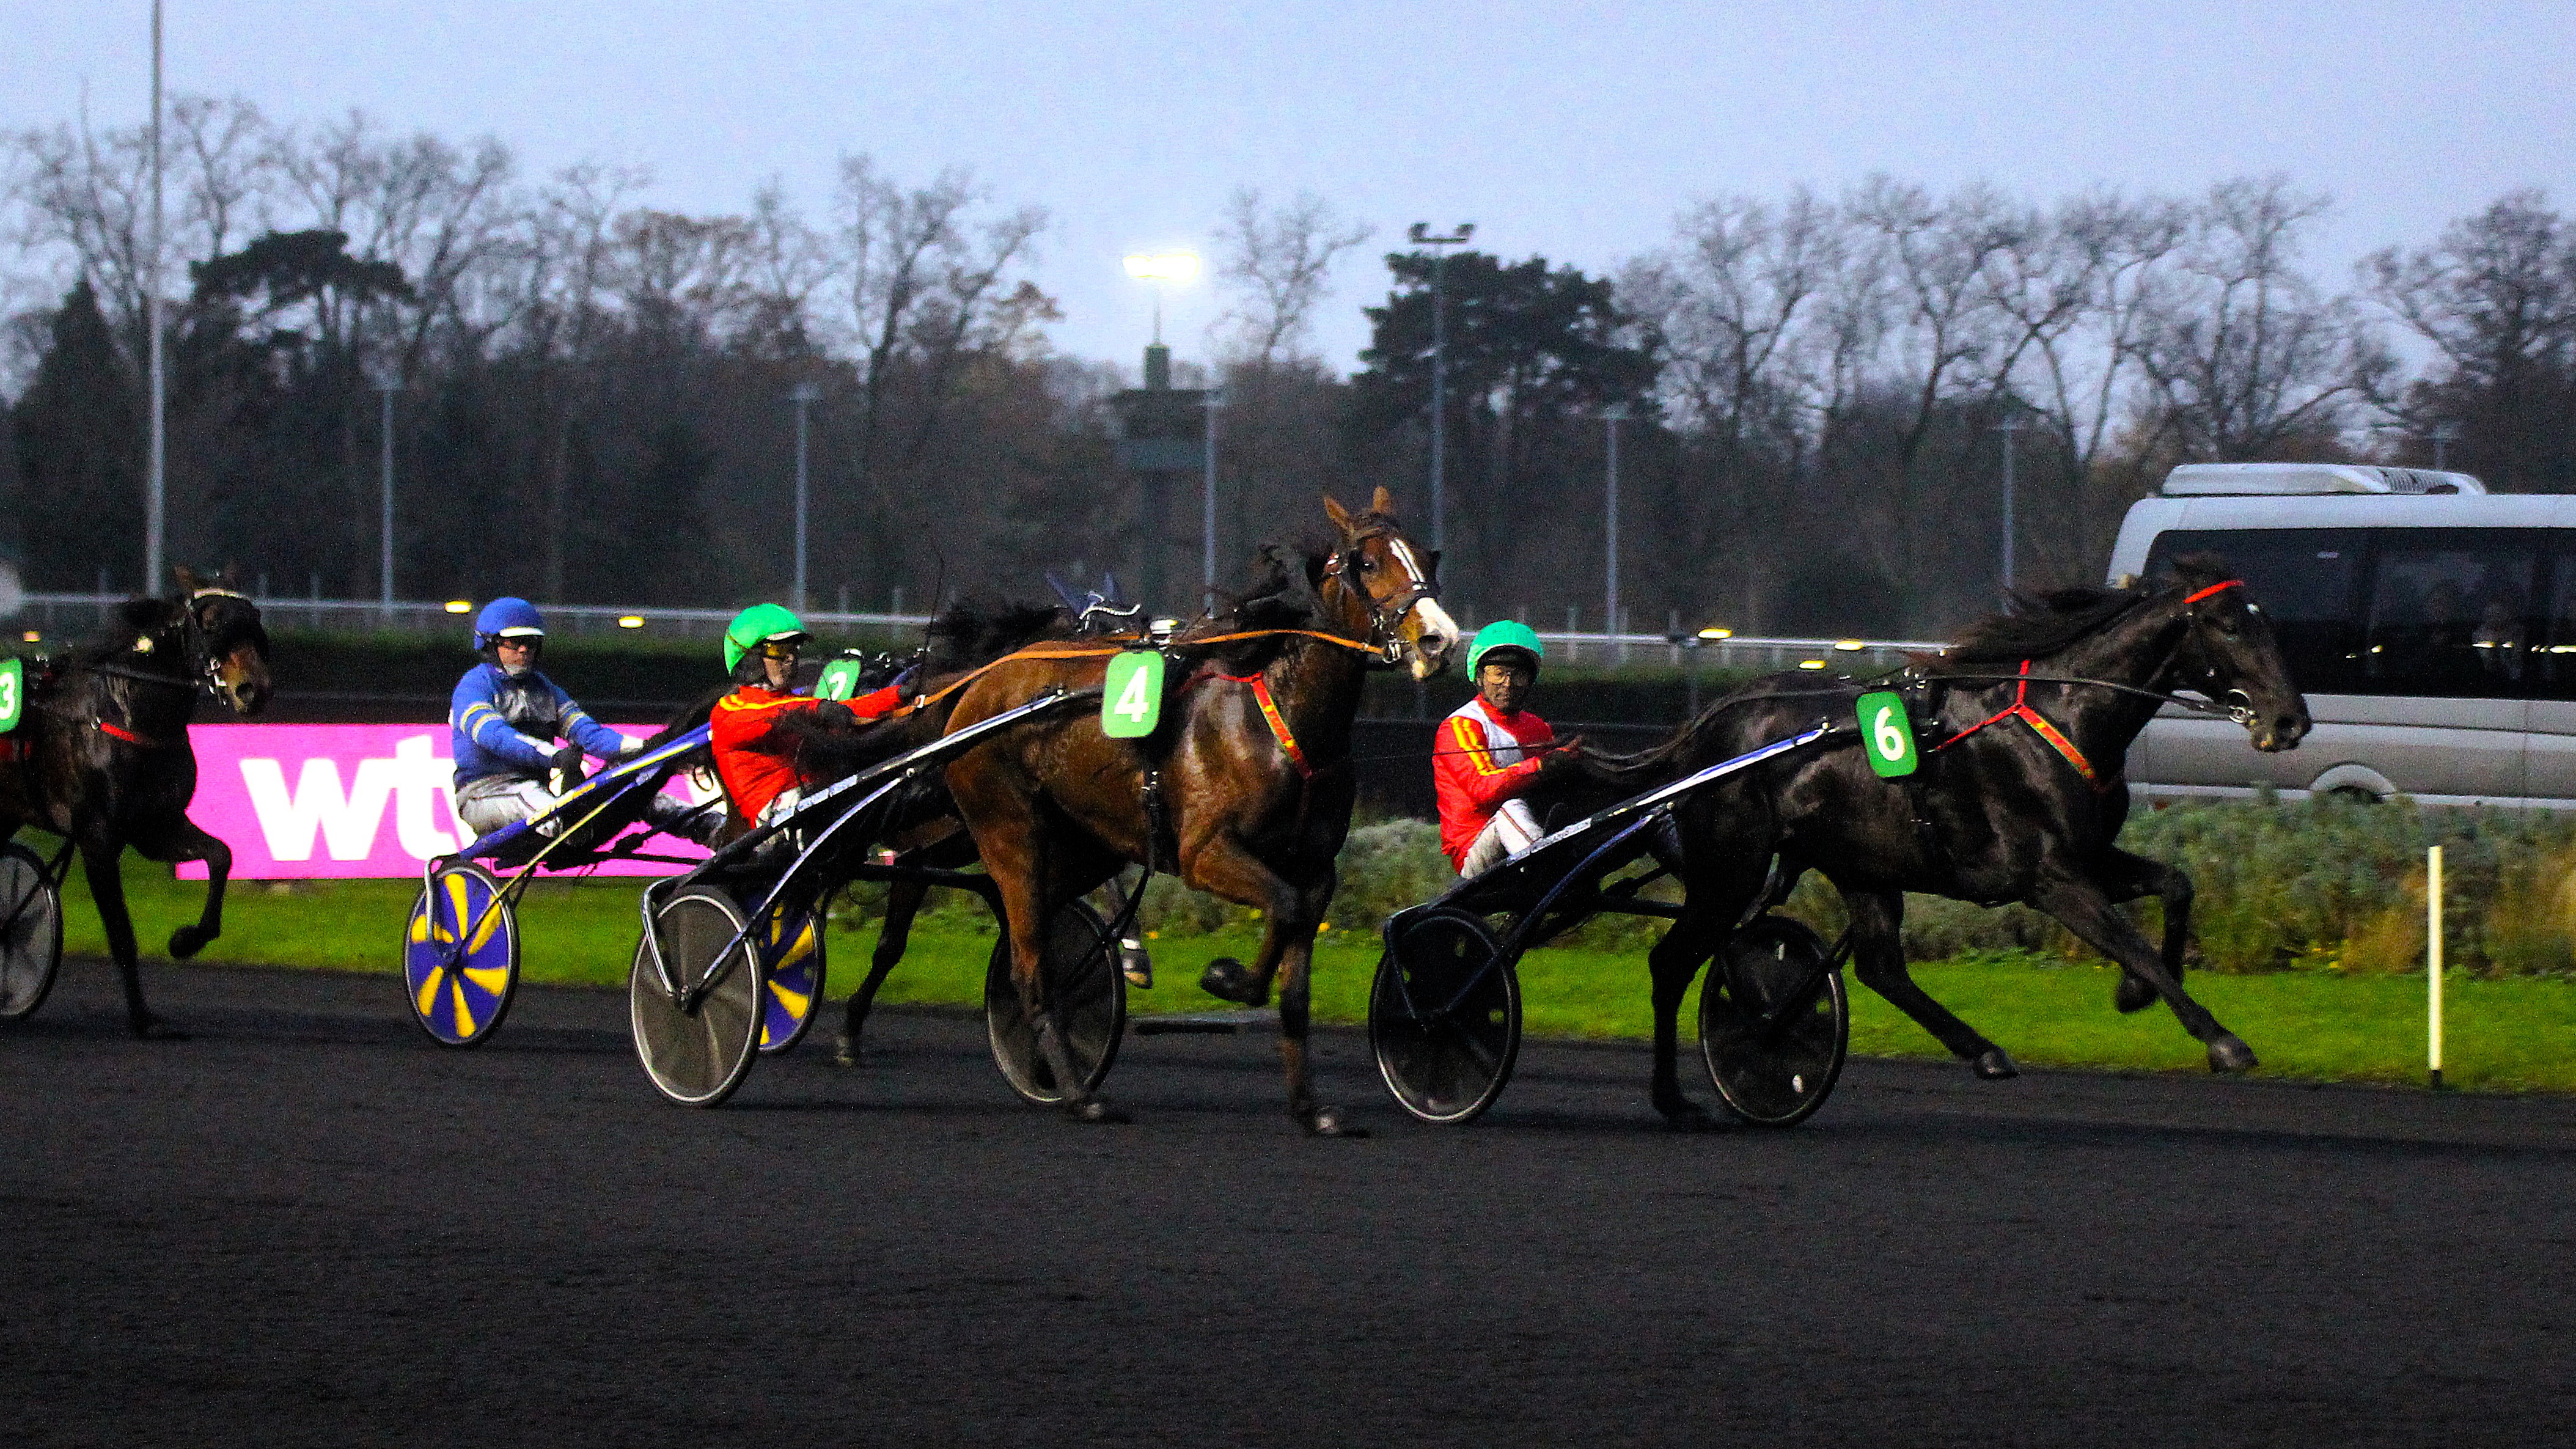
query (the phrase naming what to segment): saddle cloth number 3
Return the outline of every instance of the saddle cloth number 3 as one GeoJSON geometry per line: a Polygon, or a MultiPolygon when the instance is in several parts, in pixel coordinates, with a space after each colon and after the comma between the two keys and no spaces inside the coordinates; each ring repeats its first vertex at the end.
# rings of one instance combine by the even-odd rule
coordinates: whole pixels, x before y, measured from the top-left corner
{"type": "Polygon", "coordinates": [[[1141,738],[1152,734],[1158,724],[1163,691],[1164,659],[1158,651],[1138,650],[1112,655],[1106,671],[1101,721],[1103,733],[1110,738],[1141,738]]]}
{"type": "Polygon", "coordinates": [[[23,711],[24,659],[13,657],[0,661],[0,734],[12,731],[19,722],[23,711]]]}

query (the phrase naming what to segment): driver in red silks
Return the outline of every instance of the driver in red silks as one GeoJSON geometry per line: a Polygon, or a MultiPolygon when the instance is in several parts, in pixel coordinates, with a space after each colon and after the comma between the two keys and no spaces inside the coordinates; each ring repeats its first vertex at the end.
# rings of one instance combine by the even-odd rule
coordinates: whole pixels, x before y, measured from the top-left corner
{"type": "Polygon", "coordinates": [[[899,683],[843,703],[794,692],[792,681],[800,649],[809,637],[794,614],[772,603],[745,610],[728,628],[725,641],[728,665],[737,687],[714,705],[711,721],[715,767],[735,811],[748,825],[762,825],[795,809],[809,783],[798,764],[799,737],[787,724],[788,716],[818,710],[842,713],[864,723],[896,713],[904,701],[899,683]]]}
{"type": "Polygon", "coordinates": [[[1446,718],[1439,727],[1433,761],[1443,849],[1463,877],[1477,875],[1537,840],[1543,831],[1523,797],[1560,756],[1580,743],[1580,736],[1559,743],[1547,722],[1522,706],[1535,681],[1544,646],[1531,629],[1506,619],[1481,629],[1469,649],[1468,668],[1479,694],[1446,718]]]}

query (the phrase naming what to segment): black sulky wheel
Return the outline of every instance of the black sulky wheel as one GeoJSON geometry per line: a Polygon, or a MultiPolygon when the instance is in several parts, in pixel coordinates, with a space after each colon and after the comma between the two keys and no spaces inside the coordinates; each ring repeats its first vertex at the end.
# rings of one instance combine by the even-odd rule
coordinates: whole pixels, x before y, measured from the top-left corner
{"type": "MultiPolygon", "coordinates": [[[[1068,1051],[1083,1077],[1084,1094],[1096,1091],[1115,1063],[1126,1020],[1125,981],[1101,917],[1086,903],[1077,899],[1058,907],[1051,919],[1042,963],[1048,1000],[1061,1003],[1067,1023],[1068,1051]]],[[[985,993],[988,1035],[996,1065],[1014,1092],[1033,1105],[1059,1105],[1066,1099],[1026,1020],[1012,975],[1010,944],[1006,933],[990,956],[985,993]]]]}
{"type": "Polygon", "coordinates": [[[744,916],[729,896],[716,889],[701,888],[682,892],[660,907],[656,917],[664,962],[672,980],[687,992],[712,979],[714,984],[688,1006],[675,999],[651,960],[651,941],[640,941],[630,975],[630,1023],[639,1059],[656,1089],[671,1101],[688,1106],[717,1106],[747,1077],[761,1035],[764,986],[757,941],[743,936],[744,916]]]}
{"type": "Polygon", "coordinates": [[[0,847],[0,1022],[18,1022],[31,1016],[41,1006],[55,978],[62,951],[62,916],[59,897],[40,858],[26,846],[12,842],[0,847]]]}
{"type": "Polygon", "coordinates": [[[1391,938],[1373,980],[1369,1011],[1369,1042],[1390,1094],[1414,1117],[1433,1123],[1464,1123],[1482,1113],[1498,1098],[1513,1071],[1521,1030],[1521,1005],[1513,963],[1501,959],[1500,947],[1485,920],[1473,914],[1444,907],[1407,922],[1391,938]]]}
{"type": "Polygon", "coordinates": [[[1700,995],[1701,1050],[1713,1085],[1726,1106],[1750,1125],[1790,1127],[1812,1115],[1830,1094],[1846,1057],[1849,1031],[1848,1001],[1841,971],[1829,965],[1829,948],[1809,927],[1789,917],[1764,915],[1731,936],[1710,969],[1700,995]]]}

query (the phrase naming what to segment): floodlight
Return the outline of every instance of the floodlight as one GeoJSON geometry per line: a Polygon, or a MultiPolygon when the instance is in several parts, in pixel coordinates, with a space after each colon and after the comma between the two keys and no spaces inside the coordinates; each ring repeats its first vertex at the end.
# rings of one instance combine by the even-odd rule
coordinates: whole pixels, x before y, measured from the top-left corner
{"type": "Polygon", "coordinates": [[[1195,278],[1201,265],[1196,254],[1184,252],[1130,255],[1124,258],[1124,267],[1129,277],[1139,280],[1185,283],[1195,278]]]}

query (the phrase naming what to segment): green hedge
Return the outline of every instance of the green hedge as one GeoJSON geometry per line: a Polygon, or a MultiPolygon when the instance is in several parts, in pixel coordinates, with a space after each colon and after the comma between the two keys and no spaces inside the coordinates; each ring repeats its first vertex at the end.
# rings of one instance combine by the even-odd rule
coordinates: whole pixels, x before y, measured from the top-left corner
{"type": "MultiPolygon", "coordinates": [[[[2303,969],[2376,974],[2420,970],[2424,952],[2425,847],[2440,842],[2446,853],[2446,953],[2449,962],[2476,975],[2576,976],[2576,819],[2548,812],[2424,811],[2404,801],[2376,805],[2332,799],[2293,804],[2266,801],[2181,804],[2135,816],[2121,840],[2125,849],[2180,865],[2195,881],[2196,968],[2234,973],[2303,969]]],[[[1335,931],[1372,932],[1393,910],[1434,897],[1455,881],[1430,822],[1398,819],[1355,827],[1342,853],[1330,921],[1335,931]]],[[[1929,896],[1910,896],[1904,934],[1908,957],[1920,962],[2009,952],[2085,962],[2099,959],[2045,916],[2017,905],[1991,909],[1929,896]]],[[[1258,913],[1214,900],[1164,876],[1155,881],[1140,921],[1159,935],[1190,936],[1251,925],[1258,913]]],[[[1596,949],[1643,949],[1662,931],[1662,921],[1613,915],[1588,924],[1565,944],[1596,949]]],[[[1788,908],[1831,932],[1841,925],[1839,902],[1821,878],[1810,876],[1788,908]]],[[[2158,906],[2148,901],[2130,908],[2150,936],[2161,927],[2158,906]]],[[[981,907],[952,897],[941,910],[980,923],[981,907]]]]}

